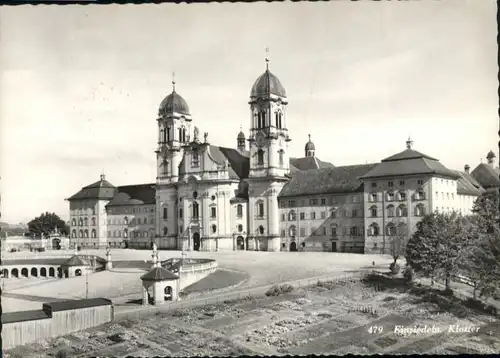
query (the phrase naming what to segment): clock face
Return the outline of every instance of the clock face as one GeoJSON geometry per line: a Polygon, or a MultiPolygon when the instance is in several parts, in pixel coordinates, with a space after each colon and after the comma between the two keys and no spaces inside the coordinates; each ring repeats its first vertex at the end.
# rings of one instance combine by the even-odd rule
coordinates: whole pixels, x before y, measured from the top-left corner
{"type": "Polygon", "coordinates": [[[262,147],[265,143],[264,135],[260,132],[258,132],[256,136],[256,142],[259,147],[262,147]]]}

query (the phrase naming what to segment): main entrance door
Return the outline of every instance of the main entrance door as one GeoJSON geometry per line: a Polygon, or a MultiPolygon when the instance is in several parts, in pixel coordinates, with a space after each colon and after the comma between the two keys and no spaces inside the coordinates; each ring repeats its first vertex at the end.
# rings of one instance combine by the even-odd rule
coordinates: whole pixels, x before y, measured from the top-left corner
{"type": "Polygon", "coordinates": [[[332,252],[337,252],[337,242],[332,242],[332,252]]]}
{"type": "Polygon", "coordinates": [[[194,233],[193,236],[193,250],[195,251],[199,251],[200,249],[201,244],[200,235],[199,233],[194,233]]]}
{"type": "Polygon", "coordinates": [[[293,241],[292,243],[291,241],[290,247],[290,251],[297,251],[297,245],[295,241],[293,241]]]}
{"type": "Polygon", "coordinates": [[[244,250],[244,238],[242,236],[238,236],[237,239],[237,250],[244,250]]]}

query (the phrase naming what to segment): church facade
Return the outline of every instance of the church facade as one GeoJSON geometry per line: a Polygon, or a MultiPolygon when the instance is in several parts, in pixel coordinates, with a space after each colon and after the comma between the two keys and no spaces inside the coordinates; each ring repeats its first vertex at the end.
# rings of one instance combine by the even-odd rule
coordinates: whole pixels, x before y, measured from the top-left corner
{"type": "Polygon", "coordinates": [[[155,242],[159,249],[206,251],[236,250],[281,251],[386,252],[390,235],[411,235],[421,217],[432,211],[457,211],[469,214],[474,201],[485,189],[466,168],[463,172],[448,169],[436,159],[414,150],[412,141],[408,139],[406,149],[378,163],[337,167],[316,157],[315,148],[310,136],[304,148],[304,157],[290,157],[288,145],[291,139],[287,126],[287,94],[279,79],[267,69],[256,79],[249,97],[250,129],[247,137],[241,130],[236,139],[236,149],[210,144],[207,132],[201,135],[187,103],[176,91],[174,82],[172,92],[161,102],[157,116],[158,134],[156,155],[157,173],[156,183],[115,187],[102,176],[100,180],[85,187],[69,198],[71,239],[74,245],[85,247],[115,247],[150,248],[155,242]]]}

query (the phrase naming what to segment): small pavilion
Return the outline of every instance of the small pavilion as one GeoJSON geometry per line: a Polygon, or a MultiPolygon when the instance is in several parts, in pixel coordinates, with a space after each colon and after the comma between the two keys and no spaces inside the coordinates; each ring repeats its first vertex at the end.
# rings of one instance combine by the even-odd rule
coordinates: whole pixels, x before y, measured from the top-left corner
{"type": "Polygon", "coordinates": [[[143,288],[143,305],[149,304],[149,297],[150,299],[149,289],[152,289],[153,304],[158,305],[163,303],[166,301],[177,301],[179,292],[179,276],[165,269],[161,267],[154,267],[148,272],[141,277],[143,288]]]}
{"type": "Polygon", "coordinates": [[[63,276],[68,277],[80,276],[84,274],[89,270],[92,270],[89,263],[78,255],[74,255],[62,264],[61,267],[63,274],[63,276]]]}

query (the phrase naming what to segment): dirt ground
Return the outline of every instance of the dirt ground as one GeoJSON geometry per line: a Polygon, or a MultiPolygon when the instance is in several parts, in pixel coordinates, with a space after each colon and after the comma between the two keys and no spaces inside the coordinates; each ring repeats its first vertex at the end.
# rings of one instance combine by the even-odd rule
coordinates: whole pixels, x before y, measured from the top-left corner
{"type": "Polygon", "coordinates": [[[384,289],[363,284],[346,282],[340,285],[321,284],[282,295],[255,299],[246,299],[194,309],[187,309],[163,313],[139,321],[123,320],[39,344],[17,348],[5,353],[4,357],[35,357],[46,356],[55,357],[57,353],[65,350],[67,355],[73,357],[102,356],[203,356],[309,354],[409,354],[413,353],[454,354],[492,354],[500,352],[500,321],[483,312],[461,305],[447,306],[446,299],[393,289],[384,289]],[[434,332],[405,333],[403,328],[423,327],[434,327],[434,332]],[[480,329],[476,332],[470,332],[470,327],[480,329]],[[453,332],[465,329],[469,332],[453,332]]]}

